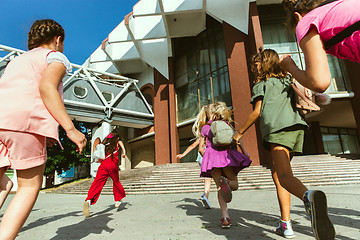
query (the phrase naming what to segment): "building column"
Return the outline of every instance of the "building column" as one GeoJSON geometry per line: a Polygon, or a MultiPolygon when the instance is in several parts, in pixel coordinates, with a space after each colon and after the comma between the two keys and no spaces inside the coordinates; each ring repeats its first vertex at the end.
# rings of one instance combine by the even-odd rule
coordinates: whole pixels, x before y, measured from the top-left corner
{"type": "Polygon", "coordinates": [[[155,117],[154,118],[155,144],[155,165],[158,165],[170,163],[171,154],[170,147],[170,129],[169,106],[169,86],[168,81],[161,73],[154,69],[154,99],[153,108],[155,117]]]}
{"type": "Polygon", "coordinates": [[[178,130],[177,125],[176,104],[176,98],[174,80],[174,71],[173,67],[174,65],[173,58],[169,58],[168,60],[169,74],[169,110],[170,132],[170,152],[171,156],[170,161],[172,163],[181,163],[179,162],[181,161],[176,159],[176,155],[179,154],[180,149],[179,138],[178,130]]]}
{"type": "Polygon", "coordinates": [[[360,101],[360,64],[358,63],[353,62],[349,61],[346,61],[346,66],[348,75],[351,85],[351,89],[354,93],[354,97],[350,99],[354,116],[356,122],[357,130],[359,141],[360,143],[360,113],[359,109],[360,101]]]}
{"type": "Polygon", "coordinates": [[[322,132],[321,134],[320,126],[319,122],[311,122],[311,131],[316,147],[316,152],[317,154],[321,154],[325,153],[322,137],[322,132]]]}
{"type": "MultiPolygon", "coordinates": [[[[232,103],[234,114],[235,127],[238,129],[246,120],[249,115],[254,109],[250,103],[251,95],[251,79],[248,64],[249,54],[251,55],[256,53],[256,47],[250,48],[249,43],[249,36],[233,27],[225,22],[224,21],[223,26],[225,46],[229,72],[229,76],[232,99],[232,103]],[[248,55],[246,51],[252,51],[248,53],[248,55]]],[[[251,127],[246,133],[242,139],[244,146],[249,153],[253,162],[252,165],[260,165],[259,149],[258,144],[258,138],[256,132],[256,128],[251,127]]],[[[258,19],[252,15],[258,16],[257,15],[256,3],[255,6],[256,13],[254,15],[254,7],[250,7],[249,20],[250,18],[249,27],[249,32],[253,36],[259,36],[261,37],[260,25],[258,19]]],[[[258,40],[254,37],[252,42],[258,43],[260,41],[262,44],[262,39],[258,40]]]]}

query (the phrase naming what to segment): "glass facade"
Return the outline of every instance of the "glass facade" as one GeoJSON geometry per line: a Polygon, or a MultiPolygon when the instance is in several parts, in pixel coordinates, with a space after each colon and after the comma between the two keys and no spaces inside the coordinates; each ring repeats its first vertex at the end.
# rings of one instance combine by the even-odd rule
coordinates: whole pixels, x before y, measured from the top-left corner
{"type": "MultiPolygon", "coordinates": [[[[264,44],[264,48],[269,48],[273,49],[278,52],[279,55],[290,54],[300,69],[305,69],[305,64],[303,54],[297,42],[295,34],[288,30],[284,23],[285,23],[285,15],[282,11],[281,5],[277,7],[271,6],[264,7],[259,7],[259,18],[260,16],[262,35],[264,44]]],[[[333,56],[328,55],[328,61],[332,79],[331,80],[331,84],[325,93],[330,93],[345,92],[350,91],[350,85],[346,77],[346,72],[343,66],[342,61],[333,56]]]]}
{"type": "Polygon", "coordinates": [[[177,111],[178,123],[195,117],[202,106],[219,101],[223,101],[229,106],[231,106],[231,97],[228,70],[223,33],[222,24],[207,15],[207,26],[205,30],[195,37],[178,38],[174,40],[175,72],[175,83],[177,99],[177,111]]]}
{"type": "Polygon", "coordinates": [[[327,127],[321,127],[322,138],[325,152],[332,154],[349,154],[360,153],[360,147],[359,143],[356,129],[335,128],[327,127]]]}

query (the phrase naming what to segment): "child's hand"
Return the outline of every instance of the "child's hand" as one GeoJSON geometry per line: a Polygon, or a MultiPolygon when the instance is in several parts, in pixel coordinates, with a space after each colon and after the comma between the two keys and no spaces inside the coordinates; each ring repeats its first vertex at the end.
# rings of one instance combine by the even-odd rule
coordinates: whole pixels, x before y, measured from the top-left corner
{"type": "Polygon", "coordinates": [[[85,137],[86,136],[77,130],[78,129],[73,128],[73,129],[68,131],[67,134],[68,138],[77,145],[78,149],[76,150],[81,154],[84,147],[86,146],[87,140],[85,137]]]}
{"type": "Polygon", "coordinates": [[[295,66],[296,67],[297,67],[296,63],[294,61],[291,57],[291,56],[287,54],[288,55],[282,55],[279,60],[279,64],[282,69],[288,72],[289,72],[290,68],[295,66]]]}
{"type": "Polygon", "coordinates": [[[121,157],[124,158],[127,156],[124,154],[122,154],[121,157]]]}
{"type": "Polygon", "coordinates": [[[176,154],[176,159],[179,160],[183,157],[183,154],[178,154],[177,156],[176,154]]]}
{"type": "Polygon", "coordinates": [[[240,140],[243,135],[244,134],[239,133],[241,132],[235,132],[237,133],[233,136],[233,140],[234,140],[236,144],[240,144],[240,140]]]}

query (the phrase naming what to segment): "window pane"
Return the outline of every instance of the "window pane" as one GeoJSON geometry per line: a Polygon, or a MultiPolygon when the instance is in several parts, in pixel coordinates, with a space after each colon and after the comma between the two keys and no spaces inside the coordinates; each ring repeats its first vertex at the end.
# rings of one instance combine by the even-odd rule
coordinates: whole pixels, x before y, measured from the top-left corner
{"type": "Polygon", "coordinates": [[[324,127],[320,127],[321,134],[322,133],[328,133],[328,128],[324,127]]]}
{"type": "Polygon", "coordinates": [[[225,49],[223,41],[220,41],[215,44],[216,45],[211,46],[210,51],[211,69],[213,71],[214,71],[226,65],[227,65],[227,61],[225,49]]]}
{"type": "Polygon", "coordinates": [[[342,134],[348,134],[348,130],[346,129],[339,129],[341,135],[342,134]]]}
{"type": "Polygon", "coordinates": [[[232,105],[230,89],[229,79],[227,67],[225,67],[213,73],[213,86],[214,98],[214,102],[222,101],[226,103],[227,107],[232,105]]]}
{"type": "Polygon", "coordinates": [[[187,73],[189,82],[190,82],[196,79],[197,66],[196,63],[196,52],[195,50],[193,51],[188,52],[187,57],[187,73]]]}
{"type": "Polygon", "coordinates": [[[79,98],[85,98],[87,94],[87,89],[85,87],[81,86],[74,86],[73,91],[74,95],[79,98]]]}
{"type": "Polygon", "coordinates": [[[208,76],[205,77],[200,79],[199,82],[200,100],[200,104],[201,106],[206,105],[212,103],[212,99],[211,86],[210,77],[208,76]]]}
{"type": "Polygon", "coordinates": [[[198,105],[197,82],[195,80],[194,82],[177,89],[177,95],[178,117],[178,121],[181,121],[186,120],[192,118],[196,116],[199,110],[198,105]]]}
{"type": "Polygon", "coordinates": [[[360,153],[360,149],[358,140],[357,136],[349,135],[341,135],[341,140],[343,145],[344,151],[345,154],[358,153],[360,153]]]}
{"type": "Polygon", "coordinates": [[[294,34],[293,34],[288,31],[283,23],[276,23],[272,24],[262,24],[261,29],[262,29],[262,33],[264,45],[264,48],[269,48],[273,49],[279,53],[287,53],[294,52],[298,51],[296,40],[294,34]]]}
{"type": "Polygon", "coordinates": [[[199,78],[205,76],[205,75],[210,73],[209,53],[209,50],[207,49],[201,49],[199,52],[199,78]]]}
{"type": "Polygon", "coordinates": [[[107,102],[111,102],[113,99],[113,93],[104,91],[103,90],[102,94],[107,102]]]}
{"type": "Polygon", "coordinates": [[[336,57],[329,55],[328,55],[328,63],[330,71],[331,77],[331,84],[327,90],[326,89],[326,93],[338,92],[339,91],[345,91],[347,90],[345,84],[343,74],[340,65],[339,61],[336,57]]]}
{"type": "Polygon", "coordinates": [[[355,129],[349,129],[349,134],[354,135],[356,135],[357,134],[355,129]]]}
{"type": "Polygon", "coordinates": [[[322,136],[325,152],[332,154],[341,154],[343,153],[342,150],[339,136],[337,135],[333,135],[327,134],[322,136]]]}
{"type": "Polygon", "coordinates": [[[329,133],[338,134],[338,129],[336,128],[329,128],[329,133]]]}

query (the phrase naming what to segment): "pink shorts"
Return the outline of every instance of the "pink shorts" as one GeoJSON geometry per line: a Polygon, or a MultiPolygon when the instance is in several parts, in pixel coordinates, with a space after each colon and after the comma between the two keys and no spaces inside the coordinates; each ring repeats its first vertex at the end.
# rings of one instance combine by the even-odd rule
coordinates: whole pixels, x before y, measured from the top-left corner
{"type": "Polygon", "coordinates": [[[46,137],[39,135],[30,133],[13,131],[0,129],[0,168],[4,167],[8,167],[19,170],[33,168],[41,165],[45,163],[47,158],[46,145],[46,137]]]}

